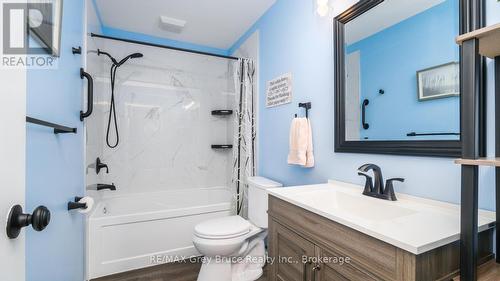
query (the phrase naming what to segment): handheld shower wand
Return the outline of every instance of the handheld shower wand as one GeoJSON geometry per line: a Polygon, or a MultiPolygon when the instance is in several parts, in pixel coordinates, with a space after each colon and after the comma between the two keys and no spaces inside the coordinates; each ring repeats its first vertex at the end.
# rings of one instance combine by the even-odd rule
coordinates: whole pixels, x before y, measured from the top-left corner
{"type": "Polygon", "coordinates": [[[118,66],[120,66],[126,62],[128,60],[132,58],[142,58],[143,56],[143,54],[141,53],[134,53],[130,55],[121,60],[118,64],[118,66]]]}
{"type": "Polygon", "coordinates": [[[101,51],[99,48],[97,51],[98,56],[103,55],[107,56],[112,62],[112,65],[110,70],[111,88],[111,96],[110,107],[107,126],[106,137],[106,142],[109,148],[116,148],[119,143],[119,134],[116,113],[114,94],[116,75],[117,69],[130,59],[139,58],[143,57],[143,53],[134,53],[129,55],[118,62],[115,58],[108,53],[101,51]],[[110,137],[110,129],[112,121],[114,122],[115,131],[116,135],[116,140],[114,144],[111,144],[110,137]]]}

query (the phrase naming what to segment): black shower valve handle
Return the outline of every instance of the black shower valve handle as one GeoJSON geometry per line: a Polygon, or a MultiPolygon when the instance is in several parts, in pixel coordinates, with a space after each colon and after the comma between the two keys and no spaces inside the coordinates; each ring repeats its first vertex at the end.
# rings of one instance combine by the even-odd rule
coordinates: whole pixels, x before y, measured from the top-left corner
{"type": "Polygon", "coordinates": [[[96,174],[99,174],[101,169],[106,169],[106,173],[109,174],[109,170],[108,165],[103,163],[99,157],[96,160],[95,166],[96,172],[96,174]]]}

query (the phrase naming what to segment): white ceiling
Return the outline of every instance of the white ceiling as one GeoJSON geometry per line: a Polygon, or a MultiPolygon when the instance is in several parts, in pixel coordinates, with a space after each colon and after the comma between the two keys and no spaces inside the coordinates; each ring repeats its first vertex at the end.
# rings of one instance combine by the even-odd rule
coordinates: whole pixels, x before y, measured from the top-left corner
{"type": "Polygon", "coordinates": [[[437,5],[442,3],[446,0],[386,0],[375,7],[352,21],[346,24],[346,43],[351,44],[368,37],[389,27],[437,5]]]}
{"type": "Polygon", "coordinates": [[[96,0],[97,8],[104,26],[134,32],[218,48],[225,49],[230,48],[277,0],[156,0],[96,0]],[[160,15],[187,21],[186,27],[181,33],[169,32],[160,26],[160,15]]]}

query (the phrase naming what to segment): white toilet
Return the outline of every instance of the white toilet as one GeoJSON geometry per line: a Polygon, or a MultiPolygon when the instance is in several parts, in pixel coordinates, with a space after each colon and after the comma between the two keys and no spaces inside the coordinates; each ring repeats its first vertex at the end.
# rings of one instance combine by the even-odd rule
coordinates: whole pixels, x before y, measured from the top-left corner
{"type": "Polygon", "coordinates": [[[264,240],[267,236],[268,220],[267,214],[268,206],[268,194],[267,189],[271,188],[282,187],[282,184],[273,181],[262,177],[253,177],[248,179],[249,188],[248,193],[248,210],[249,220],[246,220],[239,216],[232,216],[210,220],[204,222],[196,225],[193,238],[193,243],[199,252],[205,256],[204,262],[202,266],[198,277],[198,281],[253,281],[258,279],[262,274],[265,258],[264,240]]]}

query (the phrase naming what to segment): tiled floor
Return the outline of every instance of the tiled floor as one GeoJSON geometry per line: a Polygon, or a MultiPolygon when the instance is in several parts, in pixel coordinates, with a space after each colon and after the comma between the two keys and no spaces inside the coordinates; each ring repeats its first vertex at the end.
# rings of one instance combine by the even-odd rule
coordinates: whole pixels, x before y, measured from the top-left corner
{"type": "MultiPolygon", "coordinates": [[[[156,266],[144,269],[137,270],[105,277],[91,280],[93,281],[196,281],[198,273],[200,268],[200,264],[186,263],[176,263],[174,264],[168,264],[156,266]]],[[[267,281],[266,272],[264,270],[264,275],[256,281],[267,281]]]]}

